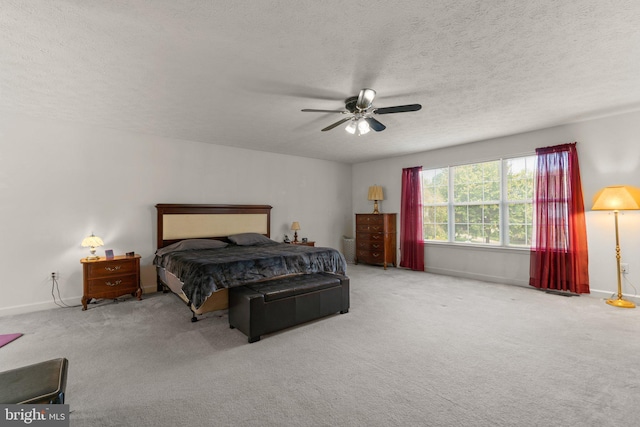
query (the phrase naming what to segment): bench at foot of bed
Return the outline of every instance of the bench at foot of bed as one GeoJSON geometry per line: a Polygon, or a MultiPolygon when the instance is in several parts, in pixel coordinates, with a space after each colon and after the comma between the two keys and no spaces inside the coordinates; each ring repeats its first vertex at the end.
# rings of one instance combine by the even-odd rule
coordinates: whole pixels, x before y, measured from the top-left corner
{"type": "Polygon", "coordinates": [[[260,336],[336,313],[347,313],[349,309],[349,278],[345,276],[326,273],[315,273],[285,277],[229,289],[229,305],[228,316],[230,328],[237,328],[247,336],[250,344],[260,340],[260,336]]]}

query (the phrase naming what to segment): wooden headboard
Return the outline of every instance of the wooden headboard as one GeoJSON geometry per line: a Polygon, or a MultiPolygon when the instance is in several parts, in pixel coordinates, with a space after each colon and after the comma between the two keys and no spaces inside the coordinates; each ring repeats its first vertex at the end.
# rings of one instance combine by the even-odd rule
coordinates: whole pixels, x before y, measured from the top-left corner
{"type": "Polygon", "coordinates": [[[200,204],[157,204],[157,249],[185,239],[200,238],[223,240],[229,235],[248,232],[255,232],[270,237],[270,213],[273,206],[265,205],[222,205],[200,204]]]}

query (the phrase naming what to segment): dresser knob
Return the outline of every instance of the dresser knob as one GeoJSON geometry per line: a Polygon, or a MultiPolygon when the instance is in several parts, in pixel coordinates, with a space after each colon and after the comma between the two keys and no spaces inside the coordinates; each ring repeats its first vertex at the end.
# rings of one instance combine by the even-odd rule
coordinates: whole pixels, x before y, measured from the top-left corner
{"type": "Polygon", "coordinates": [[[109,281],[108,281],[104,283],[108,286],[112,286],[111,287],[119,285],[122,281],[123,280],[118,280],[113,283],[109,281]]]}
{"type": "Polygon", "coordinates": [[[122,266],[118,265],[114,267],[104,266],[105,270],[110,271],[116,271],[122,268],[120,267],[122,266]]]}

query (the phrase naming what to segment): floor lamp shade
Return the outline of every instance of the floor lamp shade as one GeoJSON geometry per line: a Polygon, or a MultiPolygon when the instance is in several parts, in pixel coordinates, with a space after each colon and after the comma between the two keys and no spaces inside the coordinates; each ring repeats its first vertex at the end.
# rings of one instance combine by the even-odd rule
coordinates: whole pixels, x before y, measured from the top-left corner
{"type": "Polygon", "coordinates": [[[640,189],[629,186],[611,186],[601,189],[594,197],[594,202],[592,210],[640,210],[640,189]]]}
{"type": "Polygon", "coordinates": [[[621,210],[640,210],[640,189],[629,186],[610,186],[602,189],[595,195],[592,210],[608,210],[614,212],[615,224],[617,276],[618,287],[616,300],[612,298],[605,301],[610,305],[625,308],[635,308],[635,303],[622,299],[621,260],[621,254],[619,241],[618,218],[618,212],[621,210]]]}

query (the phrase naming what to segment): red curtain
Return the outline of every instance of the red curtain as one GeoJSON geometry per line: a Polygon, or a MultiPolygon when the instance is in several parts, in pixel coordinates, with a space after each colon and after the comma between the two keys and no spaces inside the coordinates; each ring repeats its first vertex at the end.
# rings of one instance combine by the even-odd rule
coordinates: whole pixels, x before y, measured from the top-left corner
{"type": "Polygon", "coordinates": [[[401,231],[400,239],[401,257],[400,266],[415,270],[424,271],[424,249],[422,195],[421,180],[420,173],[423,167],[403,168],[402,179],[401,210],[401,231]]]}
{"type": "Polygon", "coordinates": [[[534,223],[535,233],[531,251],[530,276],[530,285],[538,288],[564,291],[576,293],[589,293],[588,260],[587,242],[583,196],[582,192],[576,143],[536,149],[537,161],[534,202],[534,223]]]}

